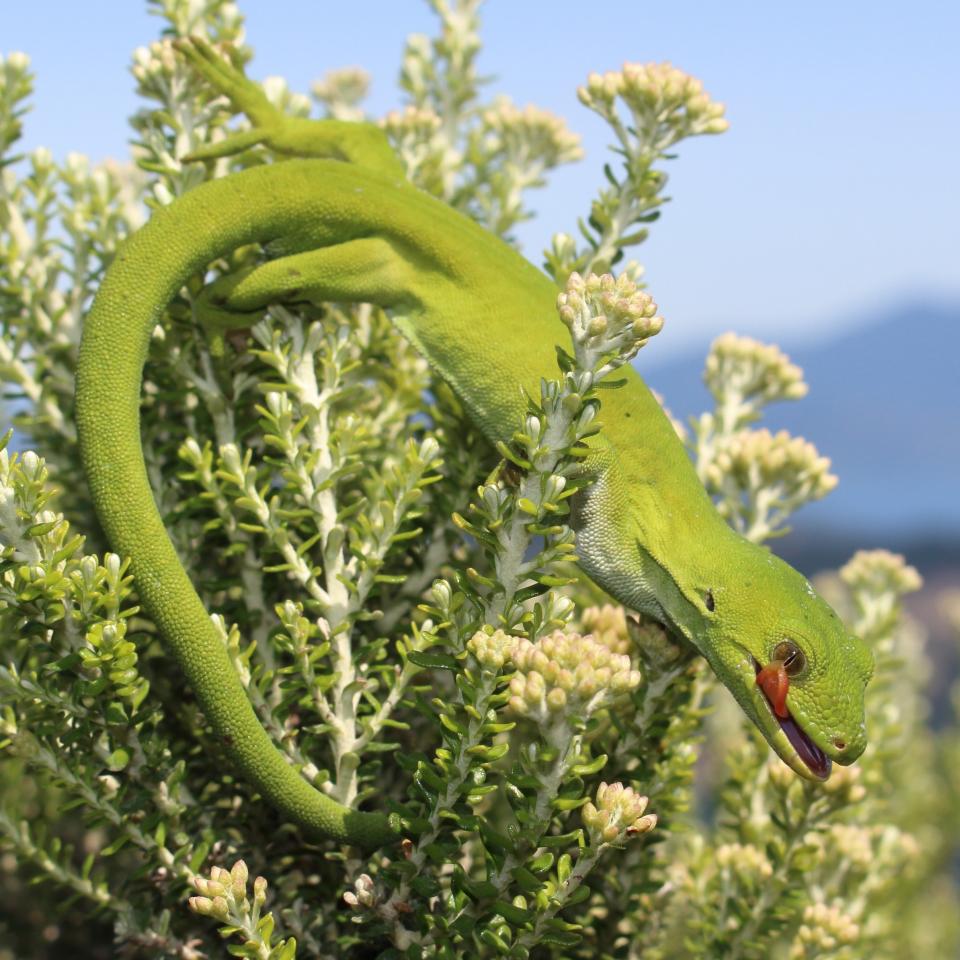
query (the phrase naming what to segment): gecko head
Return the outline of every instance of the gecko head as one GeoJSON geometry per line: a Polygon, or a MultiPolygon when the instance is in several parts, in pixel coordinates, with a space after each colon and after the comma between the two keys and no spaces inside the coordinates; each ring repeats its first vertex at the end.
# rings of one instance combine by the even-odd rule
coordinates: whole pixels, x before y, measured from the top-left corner
{"type": "Polygon", "coordinates": [[[696,642],[717,673],[776,752],[796,773],[808,779],[827,780],[833,763],[851,764],[865,749],[864,692],[873,671],[873,657],[868,647],[846,629],[839,617],[801,574],[766,550],[759,556],[752,549],[750,562],[737,567],[746,572],[723,585],[707,588],[704,594],[705,643],[696,642]]]}

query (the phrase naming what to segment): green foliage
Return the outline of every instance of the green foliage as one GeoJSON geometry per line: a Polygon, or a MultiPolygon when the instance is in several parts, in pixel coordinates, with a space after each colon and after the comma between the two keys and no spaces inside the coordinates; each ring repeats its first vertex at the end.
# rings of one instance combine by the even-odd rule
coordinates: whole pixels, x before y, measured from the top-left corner
{"type": "MultiPolygon", "coordinates": [[[[136,168],[14,154],[33,79],[22,53],[0,60],[0,378],[22,452],[0,454],[0,926],[14,955],[47,956],[441,957],[588,958],[951,956],[960,940],[950,865],[956,852],[960,723],[935,736],[927,730],[922,642],[899,602],[919,581],[899,557],[865,553],[819,586],[878,655],[867,708],[871,745],[861,762],[818,787],[798,780],[719,695],[705,669],[659,625],[624,615],[577,574],[570,513],[584,441],[602,428],[603,391],[662,323],[632,261],[617,279],[596,277],[643,239],[665,198],[662,164],[682,138],[723,130],[722,111],[688,75],[666,65],[636,65],[588,78],[580,99],[609,123],[624,170],[610,170],[577,242],[558,234],[547,267],[566,285],[559,309],[572,339],[508,444],[492,451],[466,421],[456,399],[373,306],[274,308],[249,330],[209,334],[196,320],[199,275],[177,298],[154,335],[144,384],[143,431],[148,470],[169,529],[266,730],[304,776],[345,804],[387,809],[405,840],[375,855],[308,842],[235,779],[138,602],[125,559],[105,552],[83,488],[72,418],[73,375],[82,320],[103,270],[148,207],[164,206],[202,180],[268,159],[261,147],[205,166],[181,161],[237,123],[172,48],[171,37],[200,32],[249,61],[237,7],[222,0],[159,0],[165,38],[134,53],[132,70],[144,106],[134,117],[136,168]]],[[[400,83],[406,106],[383,120],[413,180],[505,236],[529,213],[527,194],[555,165],[578,158],[577,140],[555,116],[481,97],[478,0],[433,0],[440,35],[409,38],[400,83]]],[[[716,406],[692,424],[689,450],[730,523],[758,542],[777,535],[795,509],[831,489],[830,465],[808,443],[755,428],[767,403],[803,396],[802,374],[776,348],[728,335],[713,346],[705,372],[716,406]]],[[[367,81],[358,71],[336,71],[312,89],[324,113],[358,119],[367,81]]],[[[291,114],[308,115],[311,101],[273,81],[266,93],[291,114]]],[[[213,278],[261,261],[265,253],[250,247],[209,268],[213,278]]]]}

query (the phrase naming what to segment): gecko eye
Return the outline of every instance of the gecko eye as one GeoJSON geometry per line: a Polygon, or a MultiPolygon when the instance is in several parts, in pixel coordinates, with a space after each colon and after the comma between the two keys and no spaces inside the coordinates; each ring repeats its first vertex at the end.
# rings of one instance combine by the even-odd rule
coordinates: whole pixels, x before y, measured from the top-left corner
{"type": "Polygon", "coordinates": [[[806,665],[806,658],[797,645],[791,641],[785,640],[778,643],[774,651],[773,659],[782,661],[788,677],[795,677],[801,673],[806,665]]]}

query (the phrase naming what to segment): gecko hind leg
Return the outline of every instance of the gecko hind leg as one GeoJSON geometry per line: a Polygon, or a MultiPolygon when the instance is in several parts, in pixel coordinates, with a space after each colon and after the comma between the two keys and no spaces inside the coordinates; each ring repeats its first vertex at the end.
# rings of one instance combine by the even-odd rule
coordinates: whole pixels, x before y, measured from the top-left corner
{"type": "Polygon", "coordinates": [[[198,317],[205,326],[217,330],[251,326],[270,304],[302,302],[338,302],[371,303],[384,308],[416,309],[421,305],[416,289],[424,279],[418,268],[399,252],[392,242],[380,237],[370,237],[285,256],[256,267],[225,276],[204,288],[195,304],[198,317]]]}
{"type": "Polygon", "coordinates": [[[372,123],[342,121],[333,119],[315,120],[288,116],[271,103],[260,85],[246,77],[244,73],[226,60],[206,41],[197,37],[176,40],[176,48],[209,84],[228,98],[235,112],[245,113],[254,129],[233,134],[220,142],[201,146],[184,158],[188,162],[205,161],[233,155],[261,143],[282,156],[338,159],[403,179],[404,172],[383,131],[372,123]]]}

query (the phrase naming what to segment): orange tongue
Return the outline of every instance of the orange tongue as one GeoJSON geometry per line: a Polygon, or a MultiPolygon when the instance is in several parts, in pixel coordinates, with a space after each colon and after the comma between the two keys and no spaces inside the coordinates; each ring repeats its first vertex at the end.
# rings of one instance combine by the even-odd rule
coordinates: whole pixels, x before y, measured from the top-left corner
{"type": "Polygon", "coordinates": [[[786,699],[789,687],[789,680],[783,662],[779,660],[774,660],[767,666],[761,669],[756,677],[756,681],[766,695],[772,706],[776,715],[781,718],[787,719],[790,715],[786,705],[786,699]]]}

